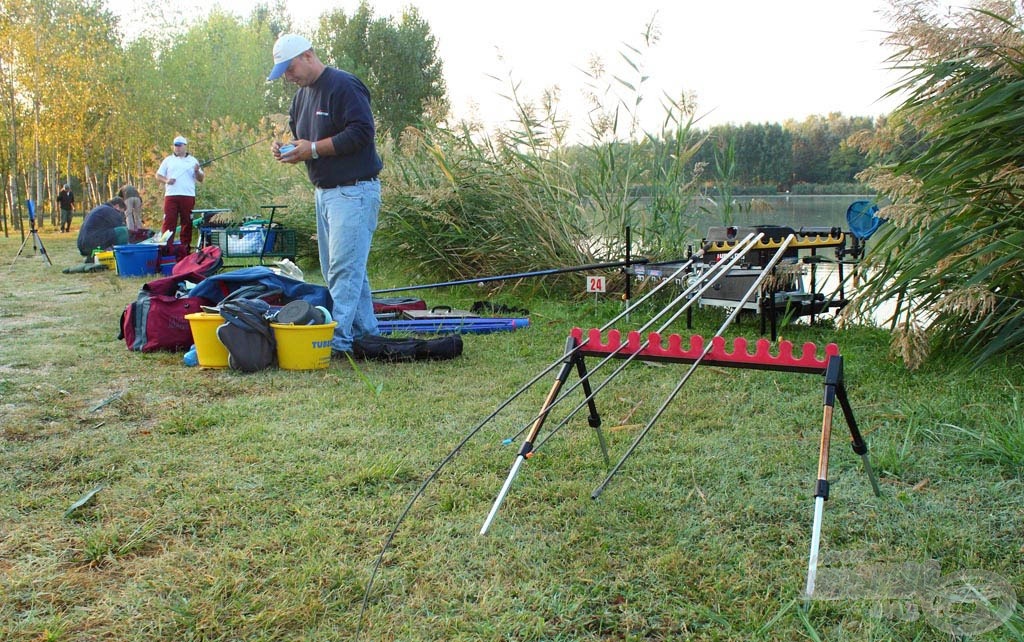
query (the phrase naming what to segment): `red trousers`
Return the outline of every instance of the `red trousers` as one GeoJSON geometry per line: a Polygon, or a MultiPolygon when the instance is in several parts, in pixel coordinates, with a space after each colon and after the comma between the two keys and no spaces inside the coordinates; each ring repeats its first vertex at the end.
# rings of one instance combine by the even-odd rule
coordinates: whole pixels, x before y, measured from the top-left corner
{"type": "Polygon", "coordinates": [[[179,224],[181,228],[180,241],[187,250],[190,246],[193,231],[192,220],[192,213],[195,202],[195,196],[182,196],[165,196],[163,208],[164,215],[161,232],[172,231],[172,235],[168,243],[174,242],[173,232],[179,224]]]}

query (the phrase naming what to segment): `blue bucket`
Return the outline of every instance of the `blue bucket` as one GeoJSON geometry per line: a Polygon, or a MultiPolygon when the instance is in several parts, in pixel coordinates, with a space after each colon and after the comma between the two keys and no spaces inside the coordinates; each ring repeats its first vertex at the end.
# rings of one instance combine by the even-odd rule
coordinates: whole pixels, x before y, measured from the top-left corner
{"type": "Polygon", "coordinates": [[[154,244],[135,244],[133,245],[114,245],[114,254],[119,276],[124,277],[144,276],[157,273],[159,268],[158,261],[159,246],[154,244]]]}

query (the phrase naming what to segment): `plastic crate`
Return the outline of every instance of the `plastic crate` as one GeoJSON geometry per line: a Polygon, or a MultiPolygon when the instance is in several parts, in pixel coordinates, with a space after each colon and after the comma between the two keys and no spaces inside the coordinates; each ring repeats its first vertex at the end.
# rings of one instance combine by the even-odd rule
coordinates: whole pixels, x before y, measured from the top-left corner
{"type": "Polygon", "coordinates": [[[233,259],[287,258],[294,259],[296,254],[296,239],[294,230],[276,226],[269,228],[262,226],[244,226],[236,228],[202,228],[202,233],[210,245],[215,245],[221,249],[222,258],[226,260],[233,259]]]}
{"type": "Polygon", "coordinates": [[[227,253],[235,255],[257,255],[272,251],[275,242],[277,230],[260,225],[244,225],[238,228],[237,232],[231,231],[226,235],[227,253]]]}

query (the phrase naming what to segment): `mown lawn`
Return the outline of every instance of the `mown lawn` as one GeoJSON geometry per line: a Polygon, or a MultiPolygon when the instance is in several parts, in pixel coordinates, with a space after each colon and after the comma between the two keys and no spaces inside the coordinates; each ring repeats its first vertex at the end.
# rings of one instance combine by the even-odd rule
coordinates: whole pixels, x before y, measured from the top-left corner
{"type": "MultiPolygon", "coordinates": [[[[881,601],[876,594],[901,588],[898,574],[934,559],[945,575],[971,570],[1006,580],[1019,595],[1024,584],[1024,417],[1024,366],[1010,358],[972,372],[943,358],[911,373],[889,356],[885,332],[860,328],[787,326],[785,339],[840,344],[852,404],[880,477],[882,497],[874,497],[837,411],[830,465],[831,498],[825,505],[820,564],[836,577],[882,577],[871,586],[829,587],[840,599],[803,604],[822,413],[822,378],[817,375],[700,367],[598,501],[589,496],[608,471],[584,414],[574,417],[524,465],[487,537],[477,534],[551,380],[550,374],[476,433],[414,504],[385,557],[361,622],[360,609],[375,560],[401,512],[430,473],[479,422],[561,354],[570,327],[598,327],[621,310],[616,300],[549,301],[510,288],[490,294],[493,301],[530,308],[532,327],[514,332],[465,336],[465,355],[450,362],[392,364],[334,361],[326,371],[271,370],[249,375],[184,367],[181,353],[132,354],[115,337],[120,313],[145,281],[106,274],[64,275],[59,269],[79,261],[71,236],[42,236],[56,267],[15,256],[21,239],[0,239],[0,491],[0,640],[351,640],[360,624],[363,640],[950,640],[929,598],[881,601]],[[100,486],[90,502],[67,514],[73,503],[100,486]]],[[[614,463],[685,372],[684,366],[632,364],[596,397],[614,463]]],[[[485,289],[421,291],[431,305],[466,306],[489,293],[485,289]]],[[[1024,640],[1020,614],[973,640],[1024,640]]],[[[692,331],[712,336],[723,315],[702,310],[692,331]]],[[[981,620],[986,610],[975,603],[957,606],[960,621],[981,620]]],[[[731,327],[729,335],[757,336],[756,319],[731,327]]],[[[582,395],[552,412],[551,428],[582,395]]],[[[620,328],[639,326],[645,309],[620,328]]]]}

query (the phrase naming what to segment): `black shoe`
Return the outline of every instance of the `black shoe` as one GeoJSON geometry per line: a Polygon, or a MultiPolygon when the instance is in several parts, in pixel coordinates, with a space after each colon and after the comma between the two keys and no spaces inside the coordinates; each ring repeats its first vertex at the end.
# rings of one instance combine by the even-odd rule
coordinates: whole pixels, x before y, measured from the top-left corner
{"type": "Polygon", "coordinates": [[[352,351],[345,351],[332,349],[331,356],[332,359],[338,359],[347,361],[353,357],[352,351]]]}

